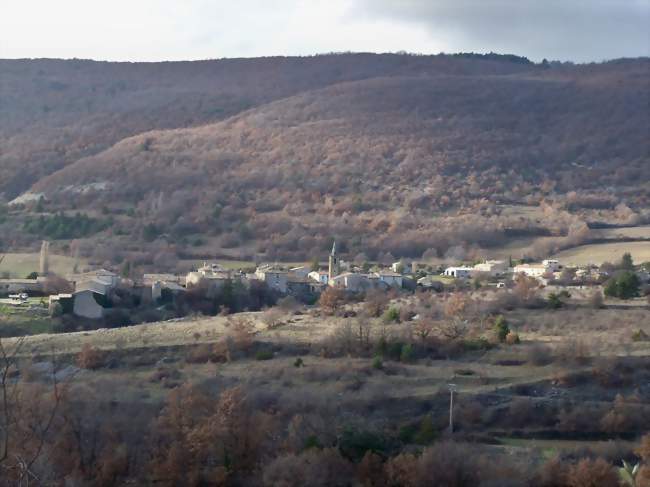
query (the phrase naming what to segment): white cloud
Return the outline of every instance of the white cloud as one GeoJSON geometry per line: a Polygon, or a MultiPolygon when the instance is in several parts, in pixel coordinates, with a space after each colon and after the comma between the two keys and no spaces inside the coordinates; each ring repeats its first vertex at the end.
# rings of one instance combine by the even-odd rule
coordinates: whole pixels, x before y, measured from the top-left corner
{"type": "Polygon", "coordinates": [[[522,0],[159,0],[5,0],[0,10],[0,57],[72,57],[114,60],[147,61],[308,54],[336,51],[369,51],[380,52],[404,50],[424,53],[449,52],[465,50],[510,52],[537,57],[589,59],[629,55],[649,54],[647,27],[639,30],[649,11],[647,0],[612,1],[598,0],[547,0],[543,2],[522,0]]]}

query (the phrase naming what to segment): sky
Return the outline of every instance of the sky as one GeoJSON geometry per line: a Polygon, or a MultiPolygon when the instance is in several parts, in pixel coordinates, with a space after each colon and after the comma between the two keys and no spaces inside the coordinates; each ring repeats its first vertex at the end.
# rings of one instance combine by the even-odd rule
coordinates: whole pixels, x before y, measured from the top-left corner
{"type": "Polygon", "coordinates": [[[0,0],[0,58],[77,58],[118,61],[142,61],[185,60],[282,55],[307,55],[331,52],[391,52],[404,51],[427,54],[443,52],[493,52],[523,55],[536,62],[543,59],[582,62],[650,55],[650,0],[0,0]]]}

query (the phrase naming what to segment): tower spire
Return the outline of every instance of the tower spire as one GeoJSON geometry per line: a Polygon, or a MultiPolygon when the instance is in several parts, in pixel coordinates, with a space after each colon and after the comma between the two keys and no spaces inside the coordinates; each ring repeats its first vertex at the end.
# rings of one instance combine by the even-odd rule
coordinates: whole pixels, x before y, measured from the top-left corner
{"type": "Polygon", "coordinates": [[[331,252],[329,257],[328,276],[328,282],[332,280],[332,278],[340,274],[340,264],[339,259],[336,252],[336,242],[334,241],[331,252]]]}

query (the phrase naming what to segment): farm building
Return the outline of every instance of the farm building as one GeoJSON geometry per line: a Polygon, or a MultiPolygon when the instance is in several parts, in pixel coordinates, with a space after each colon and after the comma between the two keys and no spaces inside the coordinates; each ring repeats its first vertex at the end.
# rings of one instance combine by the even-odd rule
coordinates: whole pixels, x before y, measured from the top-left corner
{"type": "Polygon", "coordinates": [[[444,272],[444,276],[454,277],[460,279],[470,278],[474,270],[474,268],[461,266],[462,267],[448,267],[444,272]]]}

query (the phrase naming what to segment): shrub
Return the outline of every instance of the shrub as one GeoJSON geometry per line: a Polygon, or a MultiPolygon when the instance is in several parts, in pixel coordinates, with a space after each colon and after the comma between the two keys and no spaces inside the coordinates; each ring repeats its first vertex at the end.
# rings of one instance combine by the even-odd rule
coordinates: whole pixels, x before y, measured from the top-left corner
{"type": "Polygon", "coordinates": [[[387,440],[379,434],[369,431],[364,431],[350,428],[346,428],[343,432],[339,441],[339,450],[343,456],[353,461],[360,461],[368,451],[375,453],[385,453],[388,449],[387,440]]]}
{"type": "Polygon", "coordinates": [[[547,306],[552,309],[558,309],[562,307],[564,303],[563,302],[558,294],[554,293],[550,293],[547,298],[547,306]]]}
{"type": "Polygon", "coordinates": [[[345,303],[346,297],[344,290],[332,287],[328,287],[321,295],[319,299],[319,303],[322,309],[328,313],[333,314],[345,303]]]}
{"type": "Polygon", "coordinates": [[[383,368],[383,361],[381,356],[378,355],[374,357],[372,365],[374,369],[375,369],[379,370],[383,368]]]}
{"type": "Polygon", "coordinates": [[[406,443],[411,443],[414,437],[417,432],[417,427],[412,424],[408,424],[401,427],[398,432],[398,437],[401,442],[406,443]]]}
{"type": "Polygon", "coordinates": [[[212,344],[208,344],[206,343],[193,346],[188,351],[185,360],[188,363],[205,363],[209,362],[218,363],[229,362],[231,359],[231,346],[234,342],[223,340],[212,344]]]}
{"type": "Polygon", "coordinates": [[[495,320],[493,328],[495,335],[499,342],[504,342],[507,336],[510,332],[509,327],[505,319],[501,314],[495,320]]]}
{"type": "Polygon", "coordinates": [[[255,355],[255,359],[259,361],[269,360],[273,358],[274,355],[272,351],[268,350],[259,350],[255,355]]]}
{"type": "Polygon", "coordinates": [[[371,290],[366,294],[364,308],[367,314],[372,317],[377,317],[381,316],[384,312],[386,307],[387,299],[386,293],[379,290],[371,290]]]}
{"type": "MultiPolygon", "coordinates": [[[[263,470],[263,483],[259,482],[248,483],[248,485],[256,485],[294,487],[307,485],[322,486],[340,486],[347,485],[347,480],[353,476],[353,467],[348,460],[344,459],[335,448],[310,448],[299,454],[286,454],[278,456],[264,465],[263,470]]],[[[233,483],[228,476],[228,481],[216,482],[211,482],[212,485],[241,485],[241,483],[233,483]]]]}
{"type": "Polygon", "coordinates": [[[107,353],[94,347],[89,344],[85,344],[77,357],[77,363],[80,368],[93,370],[106,366],[107,353]]]}
{"type": "Polygon", "coordinates": [[[400,312],[399,308],[391,307],[384,313],[382,318],[384,322],[388,323],[393,322],[397,323],[400,319],[400,312]]]}
{"type": "Polygon", "coordinates": [[[507,334],[505,341],[508,345],[512,345],[519,344],[520,342],[520,338],[518,334],[518,333],[511,331],[507,334]]]}
{"type": "Polygon", "coordinates": [[[294,362],[294,367],[299,368],[299,367],[303,367],[304,365],[303,359],[300,357],[298,357],[294,362]]]}
{"type": "Polygon", "coordinates": [[[280,298],[277,303],[277,307],[286,312],[291,312],[295,311],[300,308],[301,304],[292,296],[285,296],[287,297],[280,298]]]}
{"type": "Polygon", "coordinates": [[[429,415],[426,415],[422,420],[420,424],[419,428],[413,439],[417,443],[421,445],[427,445],[431,443],[435,440],[437,436],[437,432],[434,427],[433,421],[429,415]]]}
{"type": "Polygon", "coordinates": [[[316,435],[309,435],[305,440],[305,441],[303,446],[305,450],[313,448],[317,448],[318,449],[322,448],[322,444],[321,443],[316,435]]]}
{"type": "Polygon", "coordinates": [[[605,286],[605,295],[611,297],[616,297],[622,299],[630,299],[639,295],[640,283],[638,278],[634,272],[626,271],[610,279],[605,286]]]}
{"type": "Polygon", "coordinates": [[[602,292],[598,291],[595,291],[590,297],[589,302],[591,307],[595,309],[602,309],[604,306],[604,300],[602,292]]]}
{"type": "Polygon", "coordinates": [[[388,348],[387,353],[390,359],[395,360],[400,360],[402,352],[402,348],[404,344],[401,342],[393,342],[388,345],[388,348]]]}
{"type": "Polygon", "coordinates": [[[399,313],[399,321],[402,322],[407,322],[411,321],[416,314],[411,308],[403,307],[401,307],[399,313]]]}
{"type": "Polygon", "coordinates": [[[414,353],[412,345],[408,344],[404,344],[401,348],[400,359],[401,362],[410,362],[413,358],[414,353]]]}
{"type": "Polygon", "coordinates": [[[568,472],[567,483],[569,487],[618,487],[620,486],[618,473],[613,466],[601,458],[594,460],[586,459],[580,460],[577,464],[570,467],[568,472]]]}

